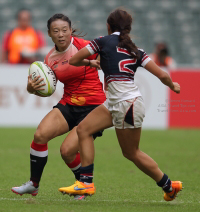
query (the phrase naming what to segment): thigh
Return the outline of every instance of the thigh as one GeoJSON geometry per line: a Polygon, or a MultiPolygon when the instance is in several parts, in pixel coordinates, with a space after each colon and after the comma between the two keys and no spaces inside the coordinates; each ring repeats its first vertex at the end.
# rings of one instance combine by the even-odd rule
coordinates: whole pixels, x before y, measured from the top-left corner
{"type": "Polygon", "coordinates": [[[119,129],[115,128],[119,144],[121,148],[123,153],[127,155],[128,153],[128,155],[132,154],[139,148],[139,144],[141,132],[141,128],[137,128],[131,129],[130,128],[124,129],[119,129]]]}
{"type": "Polygon", "coordinates": [[[112,117],[110,113],[107,108],[103,105],[101,105],[99,106],[93,110],[80,122],[79,127],[83,130],[87,131],[90,135],[92,135],[97,132],[99,131],[113,126],[112,121],[112,117]]]}
{"type": "Polygon", "coordinates": [[[63,134],[69,131],[68,123],[66,121],[59,109],[55,108],[47,114],[42,120],[39,125],[36,131],[36,135],[38,133],[43,137],[44,137],[49,140],[53,139],[53,138],[63,134]]]}
{"type": "MultiPolygon", "coordinates": [[[[86,106],[79,108],[81,107],[77,108],[74,108],[75,112],[74,114],[76,118],[76,126],[92,111],[100,105],[89,105],[91,106],[86,106]]],[[[101,137],[103,133],[103,130],[101,130],[93,134],[93,138],[96,139],[96,137],[101,137]]]]}

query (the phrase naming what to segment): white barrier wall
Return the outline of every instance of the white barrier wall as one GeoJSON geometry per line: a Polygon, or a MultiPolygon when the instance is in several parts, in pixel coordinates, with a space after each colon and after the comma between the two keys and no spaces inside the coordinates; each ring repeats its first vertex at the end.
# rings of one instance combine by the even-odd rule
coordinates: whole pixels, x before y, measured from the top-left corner
{"type": "MultiPolygon", "coordinates": [[[[30,126],[37,126],[42,119],[52,108],[59,101],[62,96],[63,92],[63,85],[60,83],[57,84],[57,88],[55,93],[50,97],[38,97],[34,95],[30,95],[26,90],[28,71],[29,66],[25,65],[20,65],[16,66],[12,65],[0,65],[0,127],[15,126],[19,127],[30,126]]],[[[167,128],[167,117],[166,113],[158,113],[158,105],[164,102],[167,98],[167,90],[158,79],[143,69],[139,68],[136,73],[135,79],[136,83],[139,87],[145,101],[146,111],[146,115],[143,126],[145,128],[167,128]]],[[[103,82],[103,74],[100,70],[100,78],[103,82]]]]}
{"type": "Polygon", "coordinates": [[[167,128],[168,122],[167,117],[168,119],[168,114],[166,113],[159,112],[159,105],[165,102],[167,98],[168,94],[168,88],[164,85],[163,85],[159,79],[146,70],[142,68],[138,68],[135,75],[135,82],[138,86],[143,97],[145,104],[145,111],[146,111],[144,120],[143,124],[143,128],[155,128],[162,129],[167,128]]]}

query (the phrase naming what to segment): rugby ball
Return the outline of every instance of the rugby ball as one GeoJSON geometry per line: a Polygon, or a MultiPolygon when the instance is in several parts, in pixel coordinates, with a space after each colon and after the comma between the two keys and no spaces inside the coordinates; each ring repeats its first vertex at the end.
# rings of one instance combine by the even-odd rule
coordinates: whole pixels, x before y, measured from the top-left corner
{"type": "Polygon", "coordinates": [[[40,84],[46,83],[44,84],[47,84],[41,87],[41,88],[45,90],[42,90],[36,91],[40,94],[44,96],[50,96],[55,92],[56,88],[57,80],[55,75],[53,71],[43,62],[39,61],[34,61],[30,66],[29,71],[29,75],[32,75],[32,79],[37,78],[35,77],[39,76],[44,79],[40,84]]]}

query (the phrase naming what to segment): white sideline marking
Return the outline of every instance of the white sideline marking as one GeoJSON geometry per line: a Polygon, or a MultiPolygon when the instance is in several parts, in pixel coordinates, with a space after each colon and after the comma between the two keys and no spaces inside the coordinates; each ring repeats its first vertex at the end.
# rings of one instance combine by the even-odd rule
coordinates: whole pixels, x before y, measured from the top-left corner
{"type": "MultiPolygon", "coordinates": [[[[14,201],[20,201],[34,199],[32,198],[5,198],[1,197],[0,200],[1,201],[5,200],[14,201]]],[[[96,200],[94,201],[101,202],[133,202],[135,201],[129,200],[120,200],[122,201],[118,200],[96,200]]],[[[181,201],[177,201],[179,202],[173,201],[170,203],[174,204],[176,203],[181,204],[179,203],[184,204],[184,203],[187,204],[193,204],[197,203],[200,204],[200,201],[196,202],[186,201],[187,202],[181,201]]],[[[149,201],[148,200],[144,201],[141,201],[142,204],[143,203],[165,203],[167,202],[163,200],[159,201],[153,200],[149,201]]],[[[55,201],[65,201],[67,200],[57,199],[58,200],[53,199],[49,199],[47,200],[55,201]]],[[[41,199],[41,198],[38,200],[45,200],[47,199],[41,199]]],[[[73,199],[68,199],[71,200],[75,200],[73,199]]],[[[136,201],[136,202],[140,202],[140,201],[136,201]]]]}

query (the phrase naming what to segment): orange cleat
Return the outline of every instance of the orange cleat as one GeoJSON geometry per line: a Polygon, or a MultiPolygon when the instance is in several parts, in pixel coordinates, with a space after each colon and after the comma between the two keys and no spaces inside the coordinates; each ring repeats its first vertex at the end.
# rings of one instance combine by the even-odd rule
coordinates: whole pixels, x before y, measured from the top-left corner
{"type": "Polygon", "coordinates": [[[90,195],[90,196],[94,194],[96,192],[96,188],[94,187],[94,183],[86,184],[82,182],[78,181],[76,181],[72,186],[59,188],[59,191],[63,193],[63,194],[74,195],[90,195]]]}
{"type": "Polygon", "coordinates": [[[171,201],[175,199],[177,195],[177,193],[183,189],[182,184],[182,182],[180,181],[174,181],[170,182],[172,183],[172,191],[168,193],[166,192],[164,192],[164,199],[167,201],[171,201]]]}

